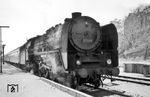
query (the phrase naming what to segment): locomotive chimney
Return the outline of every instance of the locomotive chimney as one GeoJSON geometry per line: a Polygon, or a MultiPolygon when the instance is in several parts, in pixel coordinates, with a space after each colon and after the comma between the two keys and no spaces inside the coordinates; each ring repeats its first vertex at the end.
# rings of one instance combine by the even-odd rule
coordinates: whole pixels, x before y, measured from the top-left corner
{"type": "Polygon", "coordinates": [[[80,12],[75,12],[73,13],[72,14],[72,18],[74,19],[81,16],[82,13],[80,12]]]}

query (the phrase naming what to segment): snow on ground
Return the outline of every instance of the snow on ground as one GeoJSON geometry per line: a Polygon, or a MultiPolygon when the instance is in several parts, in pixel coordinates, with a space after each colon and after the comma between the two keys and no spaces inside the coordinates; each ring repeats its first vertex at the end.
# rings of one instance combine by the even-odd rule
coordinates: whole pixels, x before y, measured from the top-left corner
{"type": "MultiPolygon", "coordinates": [[[[18,69],[14,67],[7,64],[4,64],[3,67],[3,72],[4,73],[0,74],[0,97],[72,97],[72,96],[64,92],[63,92],[56,88],[51,86],[48,84],[44,82],[40,79],[41,78],[36,76],[29,74],[31,73],[25,73],[18,69]],[[7,85],[9,84],[13,84],[18,85],[18,93],[17,91],[13,92],[11,92],[11,88],[8,86],[7,85]],[[8,89],[9,91],[6,90],[8,89]]],[[[17,90],[16,86],[15,89],[17,90]]]]}
{"type": "Polygon", "coordinates": [[[119,81],[115,81],[111,83],[111,82],[107,80],[106,82],[105,80],[105,84],[108,84],[103,87],[107,89],[108,88],[112,90],[117,90],[124,93],[128,95],[131,95],[133,97],[150,97],[150,86],[135,84],[136,83],[123,82],[119,81]]]}
{"type": "Polygon", "coordinates": [[[121,59],[119,61],[120,64],[118,65],[122,65],[124,63],[135,63],[139,64],[137,63],[142,64],[150,65],[150,60],[135,60],[137,61],[133,60],[135,61],[131,60],[127,60],[123,59],[125,60],[121,59]]]}
{"type": "MultiPolygon", "coordinates": [[[[117,90],[129,95],[132,95],[134,97],[150,97],[150,86],[145,85],[141,85],[133,83],[127,82],[115,81],[111,83],[110,80],[105,80],[104,83],[105,85],[103,86],[107,89],[108,88],[112,90],[117,90]]],[[[120,62],[119,67],[120,65],[120,73],[119,75],[125,76],[136,77],[148,79],[150,79],[150,77],[145,77],[144,75],[135,73],[128,73],[124,72],[123,67],[124,69],[123,62],[120,62]]]]}
{"type": "MultiPolygon", "coordinates": [[[[14,67],[10,65],[6,64],[4,64],[3,67],[3,72],[4,73],[0,74],[0,97],[64,97],[70,97],[72,96],[68,94],[61,91],[56,88],[55,88],[44,82],[40,79],[40,77],[35,76],[28,73],[25,73],[21,71],[21,70],[14,67]],[[18,84],[18,90],[20,91],[12,93],[11,91],[7,92],[7,85],[10,84],[18,84]]],[[[150,86],[136,84],[127,82],[115,81],[111,83],[110,80],[107,80],[103,83],[105,84],[104,87],[107,88],[114,90],[117,90],[125,93],[126,94],[131,95],[134,97],[150,97],[150,86]]],[[[123,65],[120,64],[120,71],[121,69],[120,75],[123,75],[137,77],[147,78],[148,77],[144,77],[142,74],[130,73],[125,73],[123,70],[123,65]]]]}

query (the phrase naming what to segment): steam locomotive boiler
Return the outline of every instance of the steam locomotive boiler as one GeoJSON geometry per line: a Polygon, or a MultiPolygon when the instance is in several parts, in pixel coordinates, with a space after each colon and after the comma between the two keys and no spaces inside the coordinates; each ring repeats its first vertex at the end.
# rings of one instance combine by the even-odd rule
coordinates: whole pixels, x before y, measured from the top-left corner
{"type": "Polygon", "coordinates": [[[118,36],[116,28],[113,24],[109,24],[104,26],[100,26],[100,25],[97,21],[92,18],[88,16],[81,16],[81,13],[77,12],[76,13],[72,13],[72,18],[66,18],[64,24],[60,24],[47,30],[45,34],[40,36],[35,37],[28,40],[20,49],[19,56],[18,54],[20,64],[24,64],[21,62],[23,61],[25,65],[27,61],[29,66],[33,72],[53,80],[57,80],[59,82],[63,83],[67,82],[70,87],[76,88],[76,87],[85,83],[89,83],[95,85],[93,86],[98,87],[103,84],[103,77],[107,75],[111,76],[113,75],[117,75],[119,74],[118,63],[118,36]],[[25,59],[24,55],[26,55],[25,59]]]}
{"type": "Polygon", "coordinates": [[[102,84],[102,79],[103,75],[118,75],[119,73],[119,69],[117,68],[118,64],[118,53],[117,49],[118,45],[118,38],[117,31],[114,25],[112,24],[100,27],[99,23],[94,20],[93,18],[86,16],[81,16],[81,13],[73,13],[72,15],[72,19],[66,21],[67,25],[68,23],[67,31],[63,31],[65,32],[61,35],[65,37],[61,39],[64,44],[63,46],[68,47],[64,50],[66,51],[68,56],[67,57],[68,66],[67,70],[73,73],[74,75],[74,83],[78,83],[79,85],[85,83],[89,83],[94,84],[96,88],[97,87],[101,84],[102,84]]]}

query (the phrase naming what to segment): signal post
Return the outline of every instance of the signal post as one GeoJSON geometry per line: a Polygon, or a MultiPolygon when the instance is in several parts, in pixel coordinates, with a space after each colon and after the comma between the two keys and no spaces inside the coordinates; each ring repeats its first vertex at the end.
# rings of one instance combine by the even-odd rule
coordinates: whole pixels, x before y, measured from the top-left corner
{"type": "Polygon", "coordinates": [[[4,49],[5,45],[2,45],[2,28],[9,28],[9,26],[0,26],[0,73],[2,73],[2,65],[4,62],[4,49]]]}

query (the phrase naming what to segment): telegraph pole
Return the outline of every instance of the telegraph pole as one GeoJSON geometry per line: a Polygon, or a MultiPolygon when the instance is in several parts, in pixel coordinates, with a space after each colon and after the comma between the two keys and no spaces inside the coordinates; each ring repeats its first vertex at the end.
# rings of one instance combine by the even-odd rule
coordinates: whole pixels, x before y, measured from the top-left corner
{"type": "Polygon", "coordinates": [[[4,49],[6,45],[4,44],[2,45],[3,49],[3,65],[5,60],[4,59],[4,49]]]}
{"type": "Polygon", "coordinates": [[[3,48],[5,47],[2,45],[2,30],[1,29],[4,28],[9,28],[9,26],[0,26],[0,69],[0,73],[2,73],[2,57],[4,57],[3,53],[4,54],[3,48]]]}

